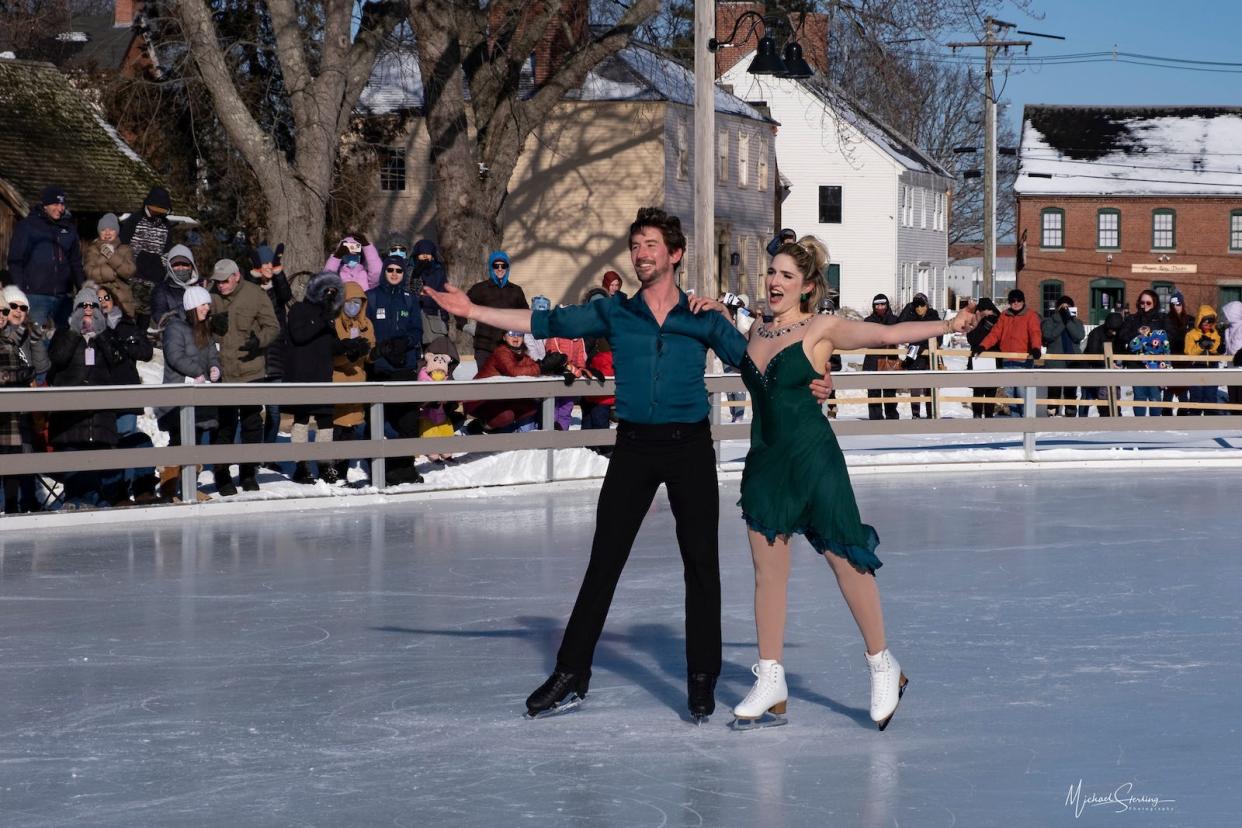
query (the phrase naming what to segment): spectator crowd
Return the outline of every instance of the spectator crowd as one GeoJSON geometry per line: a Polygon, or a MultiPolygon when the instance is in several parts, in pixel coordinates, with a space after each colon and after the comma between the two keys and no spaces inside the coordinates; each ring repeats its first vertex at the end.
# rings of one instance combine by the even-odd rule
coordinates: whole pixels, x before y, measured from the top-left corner
{"type": "MultiPolygon", "coordinates": [[[[90,243],[80,240],[63,188],[45,188],[40,205],[15,226],[0,284],[0,388],[140,385],[140,364],[161,360],[163,383],[343,383],[452,380],[461,360],[455,342],[471,341],[478,378],[555,376],[564,379],[567,394],[555,400],[553,428],[568,430],[579,407],[581,428],[607,429],[615,418],[612,396],[571,392],[576,380],[612,376],[612,355],[608,340],[533,339],[530,335],[453,319],[422,293],[423,285],[442,290],[448,278],[435,241],[390,238],[379,248],[359,231],[341,237],[318,272],[285,273],[283,244],[249,245],[243,264],[229,257],[201,263],[188,245],[175,243],[169,192],[155,186],[133,214],[100,217],[90,243]]],[[[1133,387],[1134,415],[1204,414],[1224,397],[1218,388],[1177,385],[1175,369],[1217,364],[1170,360],[1167,355],[1232,356],[1242,366],[1242,302],[1223,307],[1223,322],[1207,304],[1190,314],[1180,293],[1171,295],[1166,312],[1153,291],[1143,291],[1134,315],[1112,314],[1088,335],[1071,296],[1062,296],[1044,317],[1027,306],[1022,290],[1012,290],[1003,310],[987,298],[979,301],[980,325],[968,334],[971,369],[983,366],[993,352],[1002,368],[1106,367],[1109,353],[1142,356],[1126,366],[1172,370],[1168,384],[1133,387]],[[1079,354],[1098,355],[1099,361],[1057,359],[1079,354]]],[[[272,444],[285,432],[293,443],[347,443],[369,435],[408,438],[535,430],[543,407],[535,399],[386,404],[383,423],[372,422],[369,407],[361,403],[195,407],[194,439],[201,444],[272,444]]],[[[156,408],[153,429],[141,409],[0,413],[0,454],[151,446],[161,431],[174,446],[183,438],[178,408],[156,408]]],[[[83,470],[56,476],[54,485],[35,475],[3,475],[4,513],[151,503],[178,499],[182,468],[83,470]]],[[[526,295],[509,254],[495,250],[467,294],[477,304],[499,308],[551,309],[548,298],[526,295]]],[[[1107,388],[1049,387],[1050,414],[1072,417],[1109,412],[1107,388]]],[[[943,317],[920,292],[898,312],[885,294],[876,294],[865,322],[885,325],[943,317]]],[[[912,342],[891,354],[867,354],[865,371],[927,370],[934,342],[912,342]]],[[[347,483],[352,460],[290,463],[288,478],[301,485],[347,483]]],[[[259,462],[242,462],[235,480],[228,465],[210,469],[216,491],[222,497],[259,489],[259,462]]],[[[381,485],[422,482],[414,457],[389,458],[381,485]]],[[[869,419],[899,419],[897,391],[868,391],[869,419]]],[[[989,402],[1001,389],[978,387],[970,407],[975,418],[1025,412],[989,402]]],[[[744,333],[760,315],[747,297],[725,294],[724,303],[744,333]]],[[[582,301],[608,301],[624,292],[621,274],[608,270],[582,301]]],[[[934,416],[927,400],[907,403],[913,419],[934,416]]],[[[426,454],[431,464],[453,463],[451,452],[426,454]]],[[[733,421],[743,419],[743,407],[732,406],[733,421]]],[[[819,312],[837,312],[831,297],[819,312]]],[[[912,396],[928,398],[929,390],[914,388],[912,396]]],[[[825,409],[835,417],[836,400],[825,409]]]]}

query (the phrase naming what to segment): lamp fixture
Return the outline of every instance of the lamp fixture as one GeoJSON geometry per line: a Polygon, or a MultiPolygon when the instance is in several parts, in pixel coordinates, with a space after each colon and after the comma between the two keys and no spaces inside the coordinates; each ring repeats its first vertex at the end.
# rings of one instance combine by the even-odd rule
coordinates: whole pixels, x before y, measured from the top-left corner
{"type": "Polygon", "coordinates": [[[758,42],[755,58],[746,71],[751,75],[770,75],[784,78],[801,79],[813,77],[814,70],[804,58],[802,48],[792,33],[781,54],[777,45],[775,34],[788,25],[786,21],[777,16],[765,17],[754,11],[748,9],[738,17],[729,35],[723,40],[710,38],[707,45],[709,51],[715,54],[720,48],[734,45],[734,39],[745,22],[750,21],[750,28],[744,40],[748,38],[762,26],[763,33],[758,42]]]}

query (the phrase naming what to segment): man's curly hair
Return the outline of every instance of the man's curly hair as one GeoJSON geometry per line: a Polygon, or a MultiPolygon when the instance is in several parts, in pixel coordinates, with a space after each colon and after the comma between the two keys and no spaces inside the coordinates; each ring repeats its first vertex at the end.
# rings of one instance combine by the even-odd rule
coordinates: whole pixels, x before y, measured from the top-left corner
{"type": "Polygon", "coordinates": [[[680,218],[667,214],[663,209],[656,207],[644,207],[639,209],[635,221],[631,224],[629,234],[630,238],[643,229],[650,228],[658,229],[662,235],[664,242],[670,253],[679,250],[683,252],[683,257],[674,266],[675,271],[684,259],[684,253],[686,249],[686,238],[681,226],[680,218]]]}

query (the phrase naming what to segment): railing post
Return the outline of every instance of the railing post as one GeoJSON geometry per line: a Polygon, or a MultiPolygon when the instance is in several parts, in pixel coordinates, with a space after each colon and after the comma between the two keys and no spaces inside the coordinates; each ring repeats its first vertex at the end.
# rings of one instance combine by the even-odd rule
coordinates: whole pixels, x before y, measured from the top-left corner
{"type": "MultiPolygon", "coordinates": [[[[1035,400],[1037,387],[1033,385],[1024,385],[1022,391],[1024,410],[1024,420],[1028,417],[1032,418],[1036,416],[1035,400]]],[[[1029,430],[1031,426],[1024,425],[1023,440],[1024,457],[1028,461],[1034,461],[1035,457],[1037,436],[1035,431],[1029,430]]]]}
{"type": "MultiPolygon", "coordinates": [[[[930,370],[934,372],[942,369],[941,363],[942,359],[939,354],[940,348],[940,338],[936,337],[930,340],[930,353],[929,366],[930,370]]],[[[931,419],[939,419],[940,415],[940,401],[941,389],[933,386],[930,390],[932,400],[931,403],[931,419]]]]}
{"type": "MultiPolygon", "coordinates": [[[[179,426],[180,446],[197,446],[196,435],[196,427],[195,406],[186,404],[179,409],[179,426]]],[[[192,504],[197,503],[197,489],[198,467],[195,463],[180,466],[180,479],[179,484],[182,502],[192,504]]]]}
{"type": "MultiPolygon", "coordinates": [[[[555,426],[555,415],[556,397],[544,397],[541,404],[541,431],[553,431],[555,426]]],[[[545,478],[547,482],[552,482],[555,478],[555,449],[549,447],[546,451],[546,465],[545,478]]]]}
{"type": "MultiPolygon", "coordinates": [[[[723,415],[722,409],[723,397],[721,393],[709,391],[708,393],[710,409],[709,410],[709,418],[713,432],[715,432],[717,426],[721,424],[723,415]]],[[[713,443],[716,462],[718,467],[721,462],[722,450],[722,442],[716,439],[713,434],[713,443]]]]}
{"type": "MultiPolygon", "coordinates": [[[[384,402],[380,401],[370,403],[371,439],[376,439],[376,434],[381,442],[385,439],[384,402]]],[[[386,485],[386,458],[382,456],[372,457],[371,464],[371,485],[382,490],[386,485]]]]}

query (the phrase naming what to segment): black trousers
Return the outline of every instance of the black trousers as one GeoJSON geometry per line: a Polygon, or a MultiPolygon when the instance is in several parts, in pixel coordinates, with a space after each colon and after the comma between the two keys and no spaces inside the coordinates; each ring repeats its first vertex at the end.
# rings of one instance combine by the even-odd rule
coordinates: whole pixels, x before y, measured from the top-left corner
{"type": "Polygon", "coordinates": [[[643,520],[661,483],[666,486],[683,564],[685,588],[685,630],[688,673],[719,674],[721,667],[721,608],[718,542],[719,491],[709,422],[689,424],[642,425],[623,422],[618,426],[615,446],[599,497],[595,532],[588,567],[557,656],[557,670],[580,673],[588,671],[619,579],[643,520]]]}
{"type": "MultiPolygon", "coordinates": [[[[240,423],[241,443],[246,444],[262,444],[264,434],[263,413],[264,409],[263,405],[234,407],[228,406],[218,408],[218,443],[229,445],[233,444],[240,423]]],[[[244,480],[256,476],[258,463],[239,463],[239,477],[244,480]]],[[[228,476],[228,466],[213,466],[213,474],[218,474],[218,481],[228,476]]],[[[213,436],[213,443],[217,443],[217,438],[213,436]]]]}

